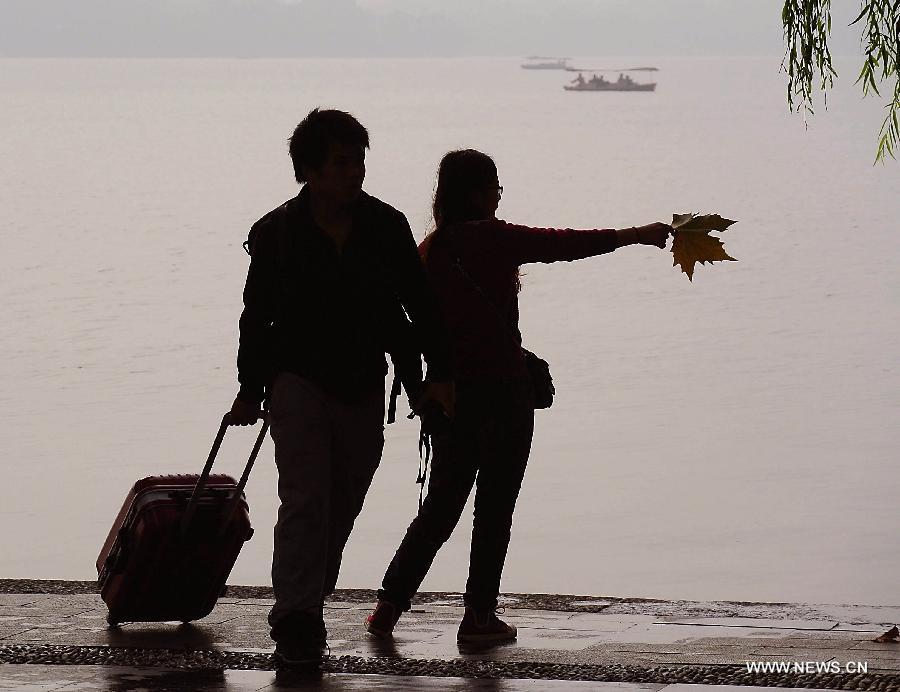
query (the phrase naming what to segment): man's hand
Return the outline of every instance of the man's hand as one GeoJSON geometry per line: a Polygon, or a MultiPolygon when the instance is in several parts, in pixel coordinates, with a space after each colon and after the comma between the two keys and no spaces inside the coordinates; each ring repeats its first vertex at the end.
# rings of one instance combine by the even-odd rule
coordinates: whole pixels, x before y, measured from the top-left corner
{"type": "Polygon", "coordinates": [[[247,402],[237,397],[234,401],[229,414],[229,424],[241,426],[252,425],[256,423],[260,416],[260,408],[259,404],[247,402]]]}
{"type": "Polygon", "coordinates": [[[669,234],[673,232],[672,225],[659,222],[635,228],[637,232],[637,242],[641,244],[652,245],[664,249],[669,234]]]}
{"type": "Polygon", "coordinates": [[[419,413],[426,408],[428,403],[432,401],[438,404],[448,417],[453,417],[455,410],[455,383],[452,381],[444,382],[426,382],[421,394],[414,404],[414,412],[419,413]]]}

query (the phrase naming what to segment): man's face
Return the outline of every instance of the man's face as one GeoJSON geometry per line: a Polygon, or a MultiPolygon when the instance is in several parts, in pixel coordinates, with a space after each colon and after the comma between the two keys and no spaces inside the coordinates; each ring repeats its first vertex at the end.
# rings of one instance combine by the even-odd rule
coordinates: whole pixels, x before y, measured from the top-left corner
{"type": "Polygon", "coordinates": [[[365,149],[342,143],[333,143],[329,148],[323,164],[318,168],[305,166],[304,171],[312,194],[336,204],[350,204],[359,197],[365,175],[365,149]]]}

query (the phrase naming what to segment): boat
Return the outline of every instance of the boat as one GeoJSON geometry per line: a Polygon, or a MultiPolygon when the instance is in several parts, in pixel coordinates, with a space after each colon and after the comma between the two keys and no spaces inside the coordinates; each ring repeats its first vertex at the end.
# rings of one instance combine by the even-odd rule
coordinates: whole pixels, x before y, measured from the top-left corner
{"type": "Polygon", "coordinates": [[[593,73],[598,72],[615,72],[619,73],[634,72],[655,72],[659,71],[659,68],[652,66],[648,66],[625,68],[591,68],[568,66],[566,71],[577,72],[589,72],[593,73]]]}
{"type": "Polygon", "coordinates": [[[621,73],[616,81],[608,80],[601,75],[594,74],[589,80],[585,80],[580,72],[574,81],[562,88],[568,91],[631,91],[648,92],[655,91],[656,86],[655,82],[642,83],[636,82],[629,76],[621,73]]]}
{"type": "Polygon", "coordinates": [[[521,64],[522,69],[537,70],[564,70],[568,69],[568,58],[562,58],[538,56],[528,56],[525,63],[521,64]]]}

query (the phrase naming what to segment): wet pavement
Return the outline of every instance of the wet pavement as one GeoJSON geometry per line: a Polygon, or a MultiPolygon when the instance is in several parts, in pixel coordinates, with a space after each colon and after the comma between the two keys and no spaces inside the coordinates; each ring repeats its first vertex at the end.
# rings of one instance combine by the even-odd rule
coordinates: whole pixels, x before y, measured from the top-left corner
{"type": "MultiPolygon", "coordinates": [[[[661,692],[699,692],[707,686],[688,684],[643,684],[608,682],[537,680],[441,678],[414,676],[327,674],[314,678],[294,673],[232,670],[216,671],[188,671],[169,669],[110,667],[101,670],[90,666],[42,666],[13,664],[0,667],[0,690],[19,690],[23,692],[83,692],[100,690],[135,692],[139,690],[150,692],[248,692],[322,690],[329,692],[347,692],[365,690],[380,690],[402,692],[452,692],[661,692]]],[[[716,691],[735,692],[745,690],[752,692],[777,690],[785,688],[718,686],[716,691]]]]}
{"type": "Polygon", "coordinates": [[[373,639],[361,626],[375,596],[368,592],[340,592],[325,608],[331,654],[320,672],[276,670],[265,617],[272,602],[262,589],[232,588],[207,618],[190,625],[175,623],[135,623],[110,630],[105,621],[106,608],[98,595],[79,583],[26,587],[20,582],[0,582],[0,690],[347,690],[370,689],[411,690],[609,690],[671,692],[700,685],[739,685],[841,689],[900,690],[900,643],[877,643],[872,641],[900,620],[900,607],[680,602],[531,595],[506,596],[504,619],[518,628],[518,641],[488,648],[460,647],[455,634],[463,609],[458,594],[426,594],[398,624],[393,641],[373,639]],[[788,666],[779,670],[749,671],[747,663],[788,666]]]}
{"type": "MultiPolygon", "coordinates": [[[[322,690],[329,692],[347,692],[365,690],[380,690],[402,692],[555,692],[699,692],[707,686],[688,684],[646,684],[582,681],[441,678],[411,676],[330,674],[313,678],[295,673],[230,670],[218,671],[186,671],[169,669],[109,667],[100,671],[90,666],[65,666],[6,665],[0,668],[0,690],[20,690],[24,692],[83,692],[99,690],[118,692],[145,690],[149,692],[248,692],[322,690]]],[[[784,688],[718,686],[716,691],[731,692],[746,690],[753,692],[778,690],[784,688]]]]}

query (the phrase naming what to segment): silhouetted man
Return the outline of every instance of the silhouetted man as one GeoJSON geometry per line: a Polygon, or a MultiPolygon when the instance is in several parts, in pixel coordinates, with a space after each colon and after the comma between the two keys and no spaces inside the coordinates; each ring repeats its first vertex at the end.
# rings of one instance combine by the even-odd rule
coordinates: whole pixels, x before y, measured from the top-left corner
{"type": "Polygon", "coordinates": [[[448,338],[426,279],[409,225],[402,213],[362,191],[369,134],[357,120],[343,111],[315,109],[298,125],[288,143],[296,179],[302,186],[298,195],[259,220],[251,229],[248,245],[251,258],[245,289],[238,356],[239,392],[230,412],[233,424],[249,424],[256,421],[262,400],[267,399],[278,474],[279,510],[275,529],[272,577],[276,603],[268,616],[277,659],[287,664],[318,661],[326,644],[322,604],[336,586],[342,553],[380,460],[383,446],[385,352],[391,351],[396,365],[414,351],[415,370],[421,379],[420,347],[429,369],[419,406],[434,400],[452,415],[453,401],[448,338]]]}

